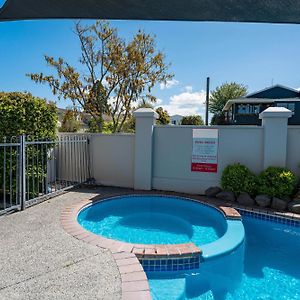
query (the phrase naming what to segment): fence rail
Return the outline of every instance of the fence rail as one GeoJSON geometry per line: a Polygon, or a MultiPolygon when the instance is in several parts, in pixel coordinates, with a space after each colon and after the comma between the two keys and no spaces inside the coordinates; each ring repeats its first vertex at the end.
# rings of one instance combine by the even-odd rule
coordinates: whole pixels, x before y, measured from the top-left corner
{"type": "Polygon", "coordinates": [[[89,138],[85,135],[59,135],[56,140],[37,140],[30,136],[22,136],[1,140],[0,147],[0,214],[17,209],[23,209],[27,206],[39,201],[45,197],[87,181],[90,177],[89,138]]]}

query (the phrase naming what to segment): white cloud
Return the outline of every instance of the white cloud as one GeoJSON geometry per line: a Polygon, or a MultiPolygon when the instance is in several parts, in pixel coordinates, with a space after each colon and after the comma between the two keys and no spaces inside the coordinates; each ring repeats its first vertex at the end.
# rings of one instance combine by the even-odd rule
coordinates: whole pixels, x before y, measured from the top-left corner
{"type": "Polygon", "coordinates": [[[179,84],[179,81],[175,79],[170,79],[172,80],[167,80],[165,84],[164,82],[160,84],[160,89],[163,90],[165,89],[169,89],[179,84]]]}
{"type": "Polygon", "coordinates": [[[201,115],[203,118],[205,114],[205,108],[206,92],[202,90],[198,92],[193,92],[191,86],[188,90],[187,88],[186,91],[176,95],[171,96],[169,104],[165,105],[162,105],[163,108],[167,110],[170,115],[176,115],[174,114],[185,115],[201,115]]]}
{"type": "Polygon", "coordinates": [[[155,104],[155,106],[158,106],[162,104],[163,100],[159,98],[157,98],[155,104]]]}

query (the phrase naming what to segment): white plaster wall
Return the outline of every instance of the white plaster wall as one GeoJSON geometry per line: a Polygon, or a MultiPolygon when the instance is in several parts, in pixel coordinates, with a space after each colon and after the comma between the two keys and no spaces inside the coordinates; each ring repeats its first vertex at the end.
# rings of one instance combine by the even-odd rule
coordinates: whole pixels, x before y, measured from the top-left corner
{"type": "Polygon", "coordinates": [[[114,134],[110,135],[102,134],[92,134],[90,147],[91,155],[91,162],[92,176],[94,177],[97,184],[112,186],[127,187],[132,188],[134,184],[134,140],[135,138],[133,134],[114,134]]]}
{"type": "Polygon", "coordinates": [[[290,126],[288,127],[287,148],[287,168],[291,169],[300,179],[300,126],[290,126]]]}
{"type": "Polygon", "coordinates": [[[204,128],[206,127],[188,126],[155,126],[154,130],[153,149],[153,172],[152,185],[154,189],[193,193],[203,193],[206,188],[213,185],[220,185],[220,179],[222,171],[228,164],[239,162],[249,167],[253,172],[258,173],[262,170],[263,162],[263,128],[256,126],[214,126],[209,128],[219,128],[218,173],[209,173],[191,172],[192,136],[192,128],[204,128]]]}

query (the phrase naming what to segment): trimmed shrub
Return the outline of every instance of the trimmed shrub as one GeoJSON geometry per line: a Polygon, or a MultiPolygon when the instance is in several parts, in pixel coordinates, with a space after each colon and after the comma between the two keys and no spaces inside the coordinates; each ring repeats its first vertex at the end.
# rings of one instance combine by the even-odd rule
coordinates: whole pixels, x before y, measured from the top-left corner
{"type": "MultiPolygon", "coordinates": [[[[29,93],[15,92],[0,92],[0,142],[6,141],[10,142],[12,137],[16,137],[12,141],[17,141],[17,136],[26,134],[28,139],[41,139],[54,140],[56,137],[57,121],[57,109],[55,103],[47,103],[45,99],[38,98],[33,96],[29,93]]],[[[27,145],[26,150],[26,165],[27,187],[27,192],[30,197],[35,197],[39,195],[39,186],[37,183],[46,178],[47,160],[47,152],[44,148],[43,152],[39,147],[27,145]],[[38,165],[35,157],[39,157],[38,165]]],[[[15,146],[7,150],[10,156],[9,159],[4,160],[4,151],[0,150],[0,180],[1,186],[5,181],[6,187],[12,186],[12,190],[6,189],[6,198],[12,197],[14,200],[17,190],[17,181],[16,177],[18,166],[18,152],[15,146]],[[12,179],[9,178],[10,171],[12,171],[12,179]]],[[[48,144],[48,151],[54,146],[48,144]]]]}
{"type": "Polygon", "coordinates": [[[55,103],[47,103],[45,99],[38,98],[33,96],[29,93],[13,92],[0,92],[0,140],[4,137],[9,138],[13,136],[17,136],[23,134],[30,135],[37,139],[56,139],[57,119],[57,109],[55,103]]]}
{"type": "Polygon", "coordinates": [[[255,195],[256,185],[256,178],[254,174],[245,166],[238,163],[236,163],[232,165],[228,165],[224,170],[222,174],[221,181],[222,188],[225,190],[230,191],[235,193],[235,195],[239,195],[240,193],[245,192],[251,195],[255,195]]]}
{"type": "Polygon", "coordinates": [[[267,195],[271,197],[284,198],[291,196],[295,190],[297,183],[297,177],[289,170],[284,168],[278,167],[268,167],[267,169],[260,173],[257,180],[258,182],[257,190],[258,194],[263,194],[267,195]]]}

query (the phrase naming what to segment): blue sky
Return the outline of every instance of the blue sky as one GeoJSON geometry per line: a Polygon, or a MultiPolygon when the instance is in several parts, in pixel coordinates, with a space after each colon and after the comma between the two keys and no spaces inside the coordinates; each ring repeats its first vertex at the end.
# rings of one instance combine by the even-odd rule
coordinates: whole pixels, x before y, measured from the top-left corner
{"type": "MultiPolygon", "coordinates": [[[[158,85],[153,92],[159,100],[158,104],[163,106],[172,114],[193,114],[198,113],[203,115],[204,107],[206,77],[210,76],[212,89],[225,82],[235,81],[247,85],[250,93],[277,83],[296,88],[300,88],[300,50],[300,25],[249,24],[239,23],[187,22],[111,21],[112,25],[118,28],[120,35],[125,38],[130,38],[139,28],[156,35],[157,47],[165,52],[167,59],[172,65],[170,70],[175,74],[174,80],[164,87],[158,85]]],[[[24,74],[32,72],[48,72],[43,59],[44,54],[63,57],[77,66],[80,52],[79,44],[72,30],[74,21],[69,20],[4,22],[0,23],[0,90],[9,91],[28,91],[37,96],[44,97],[50,100],[57,100],[48,87],[31,82],[24,74]]],[[[57,102],[59,107],[65,107],[71,104],[64,100],[57,102]]]]}

